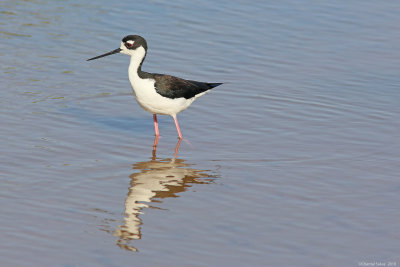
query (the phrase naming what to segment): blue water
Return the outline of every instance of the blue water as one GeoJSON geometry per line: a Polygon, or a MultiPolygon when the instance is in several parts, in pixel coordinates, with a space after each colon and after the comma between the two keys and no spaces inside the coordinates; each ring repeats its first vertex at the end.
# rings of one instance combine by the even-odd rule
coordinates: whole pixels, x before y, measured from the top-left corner
{"type": "Polygon", "coordinates": [[[0,128],[0,261],[2,266],[350,266],[372,263],[400,264],[399,234],[400,168],[400,70],[398,66],[400,59],[400,4],[395,1],[261,1],[254,3],[239,1],[166,2],[162,1],[88,1],[2,0],[0,7],[0,128]],[[132,95],[127,73],[129,58],[124,55],[116,55],[89,62],[85,60],[119,47],[121,38],[129,34],[139,34],[146,38],[149,48],[143,71],[166,73],[193,80],[225,83],[196,101],[190,108],[178,116],[184,138],[176,155],[177,136],[172,117],[159,116],[161,137],[157,149],[153,151],[154,133],[152,116],[141,109],[132,95]]]}

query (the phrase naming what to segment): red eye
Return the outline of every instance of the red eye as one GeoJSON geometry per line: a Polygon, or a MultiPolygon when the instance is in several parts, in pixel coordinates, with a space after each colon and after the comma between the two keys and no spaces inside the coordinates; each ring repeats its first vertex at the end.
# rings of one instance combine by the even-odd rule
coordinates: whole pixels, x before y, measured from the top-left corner
{"type": "Polygon", "coordinates": [[[130,48],[131,47],[134,45],[131,43],[125,43],[126,47],[130,48]]]}

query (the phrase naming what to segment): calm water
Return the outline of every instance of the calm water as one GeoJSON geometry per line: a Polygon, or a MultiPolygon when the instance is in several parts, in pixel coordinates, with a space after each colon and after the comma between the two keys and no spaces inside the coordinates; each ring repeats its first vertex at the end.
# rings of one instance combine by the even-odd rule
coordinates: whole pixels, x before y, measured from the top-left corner
{"type": "Polygon", "coordinates": [[[205,1],[188,3],[180,1],[90,1],[2,0],[0,7],[0,127],[0,258],[1,266],[359,266],[365,262],[400,263],[400,179],[400,67],[400,4],[396,1],[288,1],[205,1]],[[129,34],[140,34],[148,40],[149,50],[143,69],[151,72],[166,73],[194,80],[226,83],[199,99],[179,117],[184,137],[176,157],[177,134],[171,117],[159,116],[161,136],[157,151],[153,151],[153,117],[141,109],[134,100],[127,75],[128,56],[116,55],[88,63],[86,59],[117,48],[122,37],[129,34]]]}

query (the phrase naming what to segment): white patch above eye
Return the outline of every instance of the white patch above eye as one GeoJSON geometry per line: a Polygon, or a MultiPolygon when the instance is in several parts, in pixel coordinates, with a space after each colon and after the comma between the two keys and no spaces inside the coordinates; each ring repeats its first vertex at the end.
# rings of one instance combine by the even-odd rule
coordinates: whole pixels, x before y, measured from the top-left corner
{"type": "Polygon", "coordinates": [[[134,41],[133,40],[129,40],[125,42],[131,45],[135,44],[134,43],[134,41]]]}

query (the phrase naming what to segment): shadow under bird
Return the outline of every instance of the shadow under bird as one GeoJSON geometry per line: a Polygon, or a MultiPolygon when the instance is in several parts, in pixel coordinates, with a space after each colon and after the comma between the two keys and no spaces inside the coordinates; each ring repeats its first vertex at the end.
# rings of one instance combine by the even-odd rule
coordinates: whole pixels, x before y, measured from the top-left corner
{"type": "Polygon", "coordinates": [[[131,56],[130,64],[128,69],[129,79],[138,103],[143,109],[153,114],[153,117],[156,137],[159,137],[159,132],[157,118],[157,114],[164,115],[169,115],[173,117],[180,140],[183,138],[180,129],[177,118],[178,113],[188,108],[196,98],[204,94],[211,89],[223,83],[210,83],[187,80],[169,75],[152,73],[145,72],[141,70],[142,65],[147,53],[147,42],[143,37],[136,35],[128,35],[122,39],[120,48],[114,50],[99,56],[94,57],[87,60],[88,61],[114,54],[119,53],[125,54],[131,56]]]}

